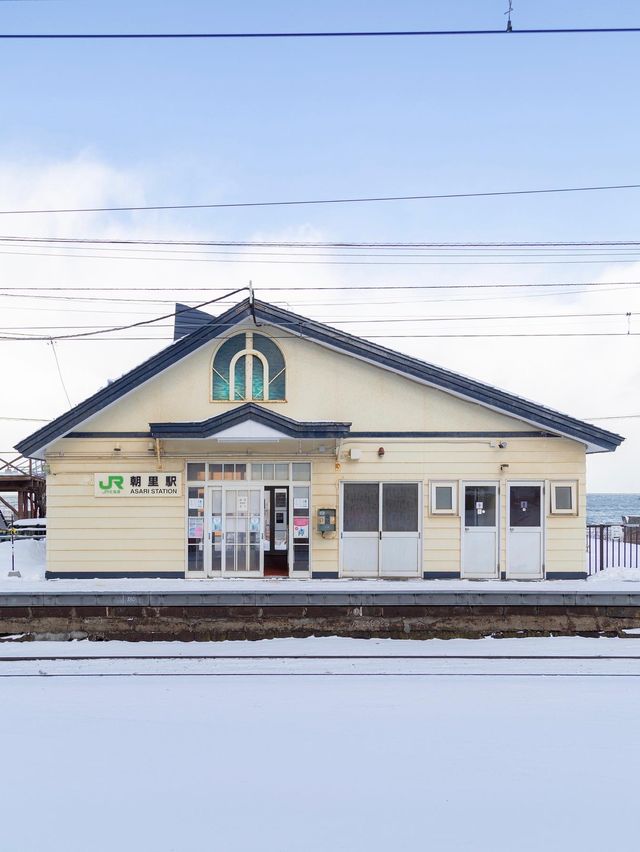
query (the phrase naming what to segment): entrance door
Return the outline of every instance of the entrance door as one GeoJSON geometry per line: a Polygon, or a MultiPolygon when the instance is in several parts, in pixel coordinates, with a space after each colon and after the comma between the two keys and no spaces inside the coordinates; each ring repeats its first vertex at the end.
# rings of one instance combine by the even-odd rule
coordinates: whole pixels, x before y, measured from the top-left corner
{"type": "Polygon", "coordinates": [[[463,483],[463,519],[461,573],[462,578],[476,578],[481,579],[498,578],[499,574],[498,546],[499,542],[498,499],[498,487],[496,483],[482,482],[478,483],[463,483]]]}
{"type": "Polygon", "coordinates": [[[372,483],[343,483],[343,497],[341,543],[342,547],[342,572],[344,576],[355,577],[378,577],[378,571],[380,528],[380,487],[378,482],[372,483]]]}
{"type": "Polygon", "coordinates": [[[263,546],[264,576],[288,576],[289,572],[289,498],[289,487],[265,486],[263,496],[264,520],[263,546]]]}
{"type": "Polygon", "coordinates": [[[544,550],[543,521],[543,483],[508,483],[507,506],[508,515],[507,532],[507,578],[528,579],[541,579],[543,575],[544,550]]]}
{"type": "Polygon", "coordinates": [[[261,487],[224,486],[224,487],[216,486],[207,488],[209,501],[208,520],[209,559],[206,572],[211,575],[258,576],[262,575],[262,522],[261,487]]]}
{"type": "Polygon", "coordinates": [[[343,483],[342,500],[341,557],[342,575],[352,577],[414,577],[418,575],[420,564],[420,483],[395,483],[363,482],[365,483],[343,483]]]}
{"type": "Polygon", "coordinates": [[[382,512],[380,532],[380,576],[386,577],[395,576],[417,576],[420,562],[420,489],[418,483],[382,483],[382,512]]]}

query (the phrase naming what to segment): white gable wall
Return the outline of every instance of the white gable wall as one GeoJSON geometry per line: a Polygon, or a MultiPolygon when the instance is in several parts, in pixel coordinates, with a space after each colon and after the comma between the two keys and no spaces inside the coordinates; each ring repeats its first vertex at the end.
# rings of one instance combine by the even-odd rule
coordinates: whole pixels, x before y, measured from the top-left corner
{"type": "MultiPolygon", "coordinates": [[[[287,402],[260,403],[276,412],[301,421],[328,420],[352,422],[352,431],[515,431],[535,428],[528,424],[386,370],[273,328],[261,328],[259,332],[273,335],[284,354],[287,371],[287,402]]],[[[201,421],[236,407],[238,403],[212,402],[211,397],[211,369],[213,354],[220,343],[213,341],[137,389],[88,421],[75,427],[76,431],[146,431],[151,421],[201,421]]]]}

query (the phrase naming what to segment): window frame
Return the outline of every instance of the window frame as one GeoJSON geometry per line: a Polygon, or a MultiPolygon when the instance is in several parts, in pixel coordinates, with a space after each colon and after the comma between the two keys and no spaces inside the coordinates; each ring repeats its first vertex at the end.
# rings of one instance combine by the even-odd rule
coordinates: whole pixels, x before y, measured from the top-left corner
{"type": "Polygon", "coordinates": [[[212,355],[209,376],[209,402],[220,404],[255,402],[262,404],[271,404],[286,403],[287,373],[287,363],[283,352],[280,346],[274,342],[272,338],[261,329],[259,333],[266,338],[272,341],[282,357],[283,367],[272,377],[268,357],[253,347],[253,331],[239,330],[233,337],[240,336],[244,337],[244,346],[230,358],[228,380],[222,379],[227,383],[228,393],[226,398],[220,399],[214,397],[214,373],[223,378],[215,366],[218,353],[227,340],[233,338],[227,338],[219,343],[212,355]],[[263,371],[263,398],[253,398],[253,360],[254,356],[261,362],[263,371]],[[235,380],[236,366],[242,358],[245,358],[244,365],[245,378],[244,395],[240,398],[236,398],[235,380]],[[267,398],[273,380],[284,373],[285,394],[282,399],[271,399],[267,398]]]}
{"type": "Polygon", "coordinates": [[[458,499],[458,480],[431,480],[429,483],[429,515],[441,515],[456,516],[459,514],[458,499]],[[436,506],[436,488],[447,487],[451,489],[452,500],[451,501],[451,508],[447,509],[438,509],[436,506]]]}
{"type": "Polygon", "coordinates": [[[554,480],[549,483],[550,498],[549,511],[550,515],[562,515],[577,516],[579,512],[578,507],[578,484],[577,480],[554,480]],[[560,487],[570,488],[571,496],[571,508],[567,509],[558,508],[557,504],[556,489],[560,487]]]}

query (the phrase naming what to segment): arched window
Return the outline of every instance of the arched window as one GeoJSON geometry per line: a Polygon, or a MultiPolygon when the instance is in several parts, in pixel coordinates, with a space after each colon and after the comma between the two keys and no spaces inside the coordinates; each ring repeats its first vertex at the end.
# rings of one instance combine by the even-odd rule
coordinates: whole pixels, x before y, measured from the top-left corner
{"type": "Polygon", "coordinates": [[[283,356],[277,345],[269,338],[261,334],[249,332],[232,336],[220,346],[215,355],[213,363],[213,400],[218,401],[269,401],[285,399],[285,364],[283,356]]]}

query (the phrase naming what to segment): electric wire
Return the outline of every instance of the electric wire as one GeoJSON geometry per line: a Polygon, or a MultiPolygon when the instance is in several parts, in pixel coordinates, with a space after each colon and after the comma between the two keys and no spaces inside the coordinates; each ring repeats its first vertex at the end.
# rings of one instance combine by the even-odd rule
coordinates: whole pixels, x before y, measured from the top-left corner
{"type": "Polygon", "coordinates": [[[407,201],[453,199],[532,195],[545,194],[625,190],[640,188],[640,184],[625,184],[599,185],[587,186],[472,192],[378,196],[344,197],[266,201],[139,205],[131,205],[75,208],[62,208],[0,209],[0,215],[19,215],[83,213],[164,211],[269,207],[288,206],[394,202],[407,201]]]}
{"type": "Polygon", "coordinates": [[[72,407],[72,403],[64,380],[60,364],[57,353],[55,347],[55,343],[53,338],[50,338],[50,343],[51,347],[54,357],[57,370],[63,390],[70,408],[72,407]]]}
{"type": "Polygon", "coordinates": [[[305,39],[386,38],[474,36],[554,35],[583,34],[634,34],[640,32],[640,27],[555,27],[553,28],[493,29],[467,29],[433,30],[422,29],[390,30],[305,31],[226,32],[129,32],[39,33],[28,32],[14,33],[0,33],[0,40],[108,40],[250,40],[273,39],[282,40],[305,39]]]}
{"type": "Polygon", "coordinates": [[[513,241],[368,241],[254,240],[181,240],[176,239],[140,238],[68,237],[0,235],[0,242],[54,245],[101,245],[186,246],[264,248],[341,248],[402,249],[501,248],[551,248],[616,247],[640,247],[640,240],[609,240],[547,241],[543,240],[513,241]]]}

